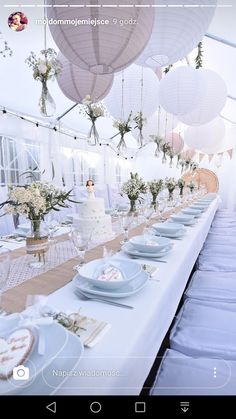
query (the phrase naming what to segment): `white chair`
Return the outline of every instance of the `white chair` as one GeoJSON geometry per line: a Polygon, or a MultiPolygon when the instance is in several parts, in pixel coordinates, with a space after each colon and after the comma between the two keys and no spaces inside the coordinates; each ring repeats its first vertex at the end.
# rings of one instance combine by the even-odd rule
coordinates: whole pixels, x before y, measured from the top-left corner
{"type": "MultiPolygon", "coordinates": [[[[5,213],[4,209],[1,209],[0,212],[0,236],[4,235],[11,234],[14,232],[15,228],[13,219],[12,215],[2,215],[5,213]]],[[[6,201],[8,197],[8,189],[5,185],[5,187],[0,187],[0,203],[2,203],[6,201]]]]}
{"type": "Polygon", "coordinates": [[[232,303],[236,303],[236,272],[211,272],[201,271],[197,270],[193,275],[190,283],[185,293],[185,298],[191,298],[204,301],[219,301],[232,303]]]}
{"type": "Polygon", "coordinates": [[[129,201],[127,197],[128,196],[121,196],[120,194],[118,185],[108,185],[108,189],[109,203],[110,208],[114,207],[115,206],[119,209],[128,209],[129,207],[129,201]]]}
{"type": "Polygon", "coordinates": [[[236,304],[219,302],[199,301],[192,299],[187,299],[179,313],[170,334],[170,348],[193,357],[219,357],[226,359],[236,360],[236,328],[235,324],[236,314],[236,304]]]}
{"type": "MultiPolygon", "coordinates": [[[[236,272],[236,263],[235,252],[230,254],[225,253],[215,254],[203,254],[205,253],[200,254],[198,259],[197,262],[197,268],[202,271],[213,271],[218,272],[216,271],[225,272],[236,272]]],[[[222,248],[222,253],[223,251],[223,246],[222,248]]]]}
{"type": "Polygon", "coordinates": [[[169,395],[236,395],[236,362],[227,360],[208,357],[198,357],[196,358],[188,356],[174,350],[168,349],[165,353],[160,366],[153,386],[149,394],[154,396],[169,395]]]}

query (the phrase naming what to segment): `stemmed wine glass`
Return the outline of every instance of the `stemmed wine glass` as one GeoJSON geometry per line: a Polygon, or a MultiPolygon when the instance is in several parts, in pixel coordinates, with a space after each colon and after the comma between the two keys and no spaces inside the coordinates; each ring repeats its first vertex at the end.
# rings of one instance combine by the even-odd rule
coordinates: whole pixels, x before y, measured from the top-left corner
{"type": "Polygon", "coordinates": [[[123,244],[126,243],[129,239],[129,230],[133,222],[133,215],[127,214],[128,215],[121,216],[121,225],[124,235],[124,239],[119,243],[123,244]]]}
{"type": "Polygon", "coordinates": [[[1,248],[0,251],[0,314],[1,312],[1,297],[3,290],[5,286],[6,285],[10,270],[10,252],[9,250],[5,248],[1,248]]]}
{"type": "Polygon", "coordinates": [[[143,214],[144,217],[146,222],[146,227],[150,226],[149,225],[149,222],[151,218],[155,211],[153,207],[148,207],[146,208],[145,209],[145,210],[143,214]]]}
{"type": "Polygon", "coordinates": [[[51,213],[50,213],[46,215],[45,219],[45,223],[48,229],[49,235],[48,241],[52,243],[55,242],[54,234],[58,227],[58,222],[56,221],[51,213]]]}
{"type": "Polygon", "coordinates": [[[75,270],[79,270],[79,269],[85,262],[85,255],[92,237],[92,231],[87,234],[82,233],[82,232],[77,229],[72,227],[70,234],[70,238],[79,257],[79,264],[78,264],[72,268],[75,270]]]}

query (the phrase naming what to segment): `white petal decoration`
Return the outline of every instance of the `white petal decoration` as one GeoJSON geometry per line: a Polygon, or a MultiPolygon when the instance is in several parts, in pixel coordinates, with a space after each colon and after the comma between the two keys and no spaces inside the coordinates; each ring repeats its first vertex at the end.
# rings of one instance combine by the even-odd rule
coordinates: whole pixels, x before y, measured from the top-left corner
{"type": "Polygon", "coordinates": [[[191,112],[186,114],[179,117],[180,121],[188,125],[200,125],[205,124],[217,117],[223,108],[226,102],[227,98],[227,90],[226,85],[223,79],[215,72],[211,70],[205,69],[200,69],[196,71],[200,71],[199,72],[204,79],[206,88],[205,94],[201,100],[199,105],[191,112]]]}
{"type": "Polygon", "coordinates": [[[83,21],[84,23],[79,25],[67,24],[62,23],[49,25],[52,36],[59,49],[68,60],[82,68],[96,74],[103,74],[117,72],[130,65],[141,53],[149,40],[152,30],[154,19],[153,11],[151,7],[133,7],[133,5],[151,5],[154,0],[126,0],[124,4],[132,7],[105,7],[108,5],[117,5],[119,2],[112,0],[85,0],[81,4],[87,7],[71,7],[81,3],[76,0],[71,0],[68,7],[62,7],[67,3],[63,0],[47,0],[47,5],[52,6],[47,8],[48,20],[53,19],[76,22],[83,21]],[[100,24],[95,24],[96,19],[100,19],[100,24]]]}
{"type": "Polygon", "coordinates": [[[200,72],[194,68],[185,66],[182,66],[168,72],[165,77],[164,76],[160,82],[159,91],[159,101],[161,106],[168,112],[178,116],[185,114],[195,109],[199,104],[205,94],[205,83],[203,78],[200,72]]]}
{"type": "Polygon", "coordinates": [[[122,118],[122,101],[123,103],[123,115],[124,119],[127,119],[130,112],[132,111],[132,115],[134,116],[142,110],[144,117],[147,117],[155,112],[158,106],[158,102],[159,80],[155,73],[150,69],[141,67],[134,64],[121,72],[115,75],[112,87],[104,102],[111,115],[116,119],[122,118]],[[141,92],[142,72],[143,70],[143,89],[142,100],[141,97],[141,92]],[[122,79],[124,79],[123,86],[123,100],[122,97],[122,79]]]}
{"type": "Polygon", "coordinates": [[[154,68],[158,66],[167,66],[176,62],[183,58],[191,52],[203,38],[211,22],[215,11],[215,7],[204,7],[205,5],[213,6],[217,4],[216,0],[180,0],[182,1],[171,0],[165,1],[155,0],[155,4],[159,5],[155,9],[155,18],[152,35],[145,49],[138,59],[137,64],[154,68]],[[160,3],[166,6],[160,7],[160,3]],[[192,7],[197,6],[204,6],[202,7],[192,7]]]}
{"type": "Polygon", "coordinates": [[[218,117],[212,121],[207,124],[201,125],[203,126],[190,127],[185,131],[184,140],[187,145],[191,148],[194,148],[204,153],[214,153],[218,152],[222,149],[223,145],[223,141],[225,133],[225,125],[223,119],[218,117]]]}
{"type": "Polygon", "coordinates": [[[60,52],[57,58],[63,65],[63,70],[61,74],[57,77],[57,81],[59,86],[66,97],[73,101],[80,104],[86,95],[90,95],[93,101],[93,102],[97,102],[104,98],[108,93],[112,85],[114,76],[113,74],[97,75],[86,70],[84,70],[68,61],[60,52]]]}

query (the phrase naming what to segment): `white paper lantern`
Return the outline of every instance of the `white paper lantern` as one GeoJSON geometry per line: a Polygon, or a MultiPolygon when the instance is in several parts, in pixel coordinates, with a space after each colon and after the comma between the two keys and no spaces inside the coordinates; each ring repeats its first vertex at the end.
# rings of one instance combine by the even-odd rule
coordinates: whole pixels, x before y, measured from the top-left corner
{"type": "Polygon", "coordinates": [[[182,66],[168,72],[166,76],[160,81],[159,92],[159,101],[161,106],[168,112],[178,116],[185,114],[190,111],[194,110],[199,104],[204,95],[205,85],[204,80],[199,71],[191,67],[186,67],[182,66]]]}
{"type": "Polygon", "coordinates": [[[179,133],[173,132],[169,132],[171,133],[168,133],[165,139],[165,143],[168,143],[172,148],[175,154],[177,154],[181,152],[184,146],[184,142],[182,137],[181,137],[179,133]]]}
{"type": "Polygon", "coordinates": [[[127,119],[130,112],[132,111],[132,115],[134,116],[142,110],[144,117],[147,117],[153,113],[154,113],[158,106],[158,100],[159,80],[155,73],[150,69],[141,67],[136,65],[132,65],[123,71],[115,75],[112,87],[104,102],[108,110],[115,119],[119,119],[122,118],[122,101],[123,103],[123,115],[124,119],[127,119]],[[143,95],[141,92],[141,84],[143,81],[143,95]],[[122,96],[122,85],[123,83],[123,99],[122,96]]]}
{"type": "Polygon", "coordinates": [[[207,124],[201,125],[203,126],[190,127],[185,131],[184,140],[185,142],[190,148],[194,148],[204,153],[215,153],[221,150],[223,146],[223,140],[225,133],[225,127],[223,119],[218,117],[207,124]]]}
{"type": "Polygon", "coordinates": [[[227,98],[227,90],[226,85],[224,81],[218,74],[211,70],[205,69],[198,69],[199,72],[203,78],[205,83],[205,94],[201,99],[199,105],[191,112],[186,114],[179,117],[180,121],[188,125],[202,125],[207,123],[217,117],[223,108],[226,102],[227,98]]]}
{"type": "Polygon", "coordinates": [[[110,89],[112,85],[114,76],[113,74],[97,75],[81,68],[71,63],[59,52],[57,59],[61,62],[63,66],[63,70],[61,74],[57,77],[58,84],[65,96],[71,100],[77,103],[81,103],[86,95],[90,95],[93,101],[96,102],[102,99],[106,96],[110,89]]]}
{"type": "MultiPolygon", "coordinates": [[[[82,68],[97,74],[101,74],[117,72],[131,64],[141,53],[149,40],[152,30],[154,19],[153,11],[151,7],[133,7],[134,0],[126,0],[125,4],[133,6],[131,7],[105,7],[113,4],[117,5],[117,1],[105,0],[85,0],[82,2],[85,7],[72,7],[78,5],[78,0],[71,0],[69,6],[63,7],[65,0],[47,0],[47,4],[54,7],[47,7],[48,19],[57,20],[71,20],[72,24],[49,24],[51,34],[59,49],[68,60],[82,68]],[[74,25],[78,20],[83,21],[83,24],[74,25]],[[101,21],[95,25],[96,19],[101,21]]],[[[136,5],[151,5],[153,0],[136,0],[136,5]]]]}
{"type": "MultiPolygon", "coordinates": [[[[162,108],[160,114],[160,116],[158,111],[157,111],[148,118],[146,123],[144,126],[143,130],[143,134],[144,142],[148,142],[153,140],[150,139],[150,135],[158,135],[163,138],[178,125],[178,119],[173,115],[166,113],[162,108]],[[158,126],[158,121],[159,123],[159,129],[158,126]]],[[[139,134],[138,130],[134,129],[131,134],[137,139],[139,134]]]]}
{"type": "Polygon", "coordinates": [[[146,47],[136,62],[139,64],[154,68],[158,66],[166,66],[175,63],[190,53],[202,39],[206,33],[215,11],[215,7],[205,7],[204,5],[216,6],[216,0],[181,0],[181,2],[174,0],[169,0],[165,2],[160,2],[160,0],[155,0],[155,3],[160,6],[160,3],[170,6],[173,5],[176,7],[155,7],[155,19],[152,34],[146,47]],[[181,6],[189,5],[190,7],[177,7],[179,3],[181,6]],[[193,7],[195,5],[204,7],[193,7]]]}

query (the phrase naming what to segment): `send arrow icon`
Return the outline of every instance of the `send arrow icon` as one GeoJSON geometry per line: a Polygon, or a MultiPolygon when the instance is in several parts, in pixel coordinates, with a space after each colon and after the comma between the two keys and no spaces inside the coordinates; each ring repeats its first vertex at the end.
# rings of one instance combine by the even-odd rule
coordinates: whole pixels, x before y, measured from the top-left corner
{"type": "Polygon", "coordinates": [[[46,406],[46,410],[47,409],[52,412],[55,413],[56,413],[56,402],[54,402],[46,406]]]}

